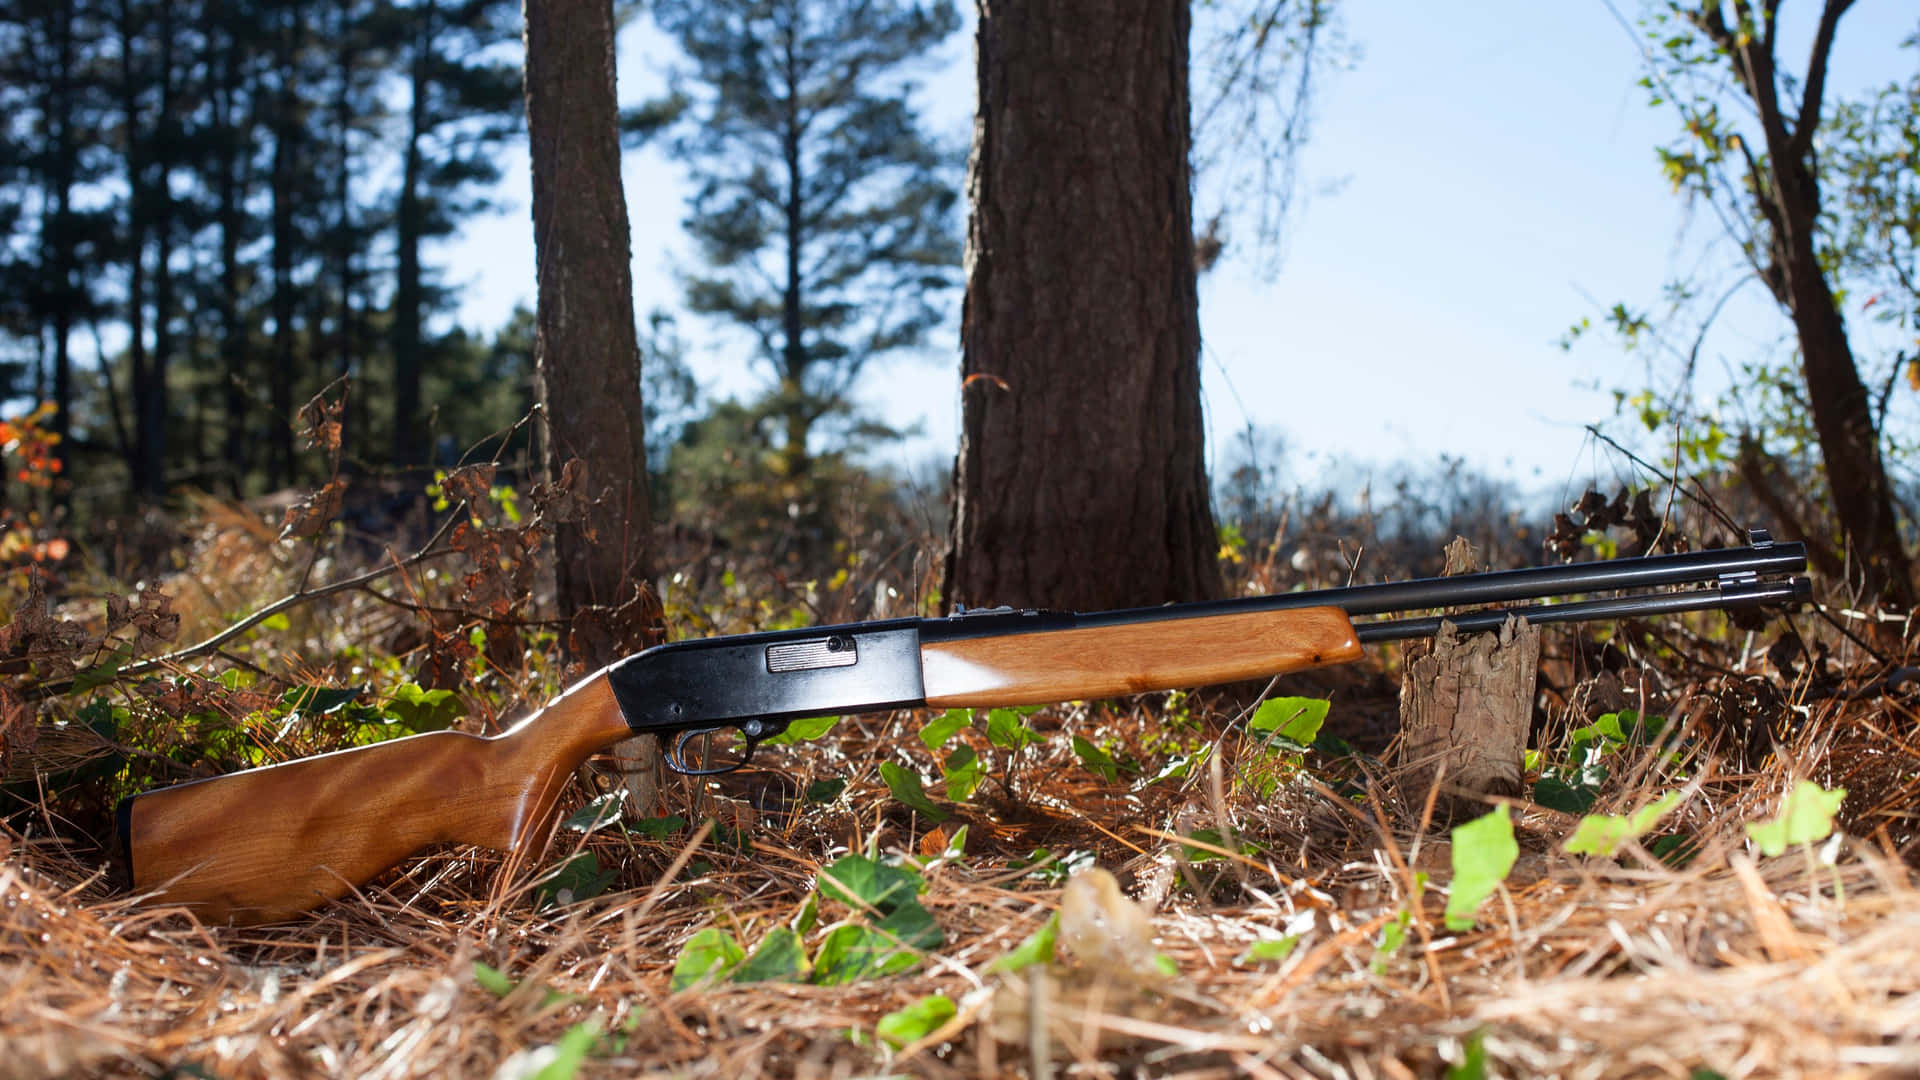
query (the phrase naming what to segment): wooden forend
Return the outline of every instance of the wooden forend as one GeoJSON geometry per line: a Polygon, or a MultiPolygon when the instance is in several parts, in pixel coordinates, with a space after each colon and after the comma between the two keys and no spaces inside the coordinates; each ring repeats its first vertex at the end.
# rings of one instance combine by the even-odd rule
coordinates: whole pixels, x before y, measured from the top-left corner
{"type": "Polygon", "coordinates": [[[1338,607],[1329,606],[1145,622],[1113,626],[950,640],[921,647],[926,702],[935,708],[1037,704],[1188,687],[1262,677],[1355,660],[1362,654],[1348,615],[1338,607]]]}
{"type": "Polygon", "coordinates": [[[501,735],[486,738],[455,732],[429,733],[148,792],[123,802],[120,823],[134,891],[154,893],[148,902],[190,905],[203,920],[254,923],[282,920],[344,894],[430,844],[452,841],[529,854],[545,839],[558,798],[573,770],[595,752],[631,735],[603,670],[570,689],[547,707],[501,735]]]}

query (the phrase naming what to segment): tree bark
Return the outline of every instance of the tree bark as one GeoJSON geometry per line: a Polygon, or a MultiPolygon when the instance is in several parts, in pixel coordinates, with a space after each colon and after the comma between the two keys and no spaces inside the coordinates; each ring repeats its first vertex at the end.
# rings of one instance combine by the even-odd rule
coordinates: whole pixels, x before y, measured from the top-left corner
{"type": "MultiPolygon", "coordinates": [[[[561,616],[570,620],[569,653],[592,670],[659,639],[659,606],[648,585],[650,522],[638,346],[632,299],[630,233],[620,174],[612,0],[527,0],[525,89],[532,167],[532,205],[537,257],[536,384],[542,407],[544,462],[551,476],[562,476],[564,463],[577,457],[586,467],[585,493],[594,497],[583,521],[561,524],[555,531],[556,584],[561,616]]],[[[637,813],[650,814],[657,799],[658,741],[646,736],[639,760],[626,753],[629,799],[637,813]]]]}
{"type": "Polygon", "coordinates": [[[967,287],[963,316],[963,425],[944,599],[947,604],[1010,604],[1092,609],[1214,597],[1221,589],[1205,469],[1189,164],[1188,9],[1185,3],[1150,5],[1124,20],[1093,0],[980,1],[976,51],[979,109],[968,176],[972,207],[966,254],[967,287]]]}
{"type": "MultiPolygon", "coordinates": [[[[1403,735],[1400,756],[1402,790],[1417,803],[1427,797],[1436,781],[1459,791],[1483,795],[1516,796],[1522,792],[1524,751],[1530,723],[1540,648],[1538,630],[1516,615],[1498,632],[1462,635],[1451,622],[1443,622],[1435,640],[1410,644],[1404,658],[1400,706],[1403,735]]],[[[1439,795],[1436,799],[1437,821],[1477,812],[1481,803],[1470,796],[1439,795]]]]}

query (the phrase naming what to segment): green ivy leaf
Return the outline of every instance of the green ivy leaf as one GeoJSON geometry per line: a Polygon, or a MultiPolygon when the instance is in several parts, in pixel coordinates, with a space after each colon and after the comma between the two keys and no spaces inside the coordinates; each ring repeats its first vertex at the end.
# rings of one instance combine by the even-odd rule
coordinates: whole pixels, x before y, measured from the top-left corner
{"type": "Polygon", "coordinates": [[[303,686],[290,689],[284,693],[280,702],[292,713],[308,719],[330,714],[353,702],[366,688],[360,686],[337,688],[321,686],[303,686]]]}
{"type": "Polygon", "coordinates": [[[528,1080],[573,1080],[600,1037],[601,1031],[598,1020],[590,1019],[570,1027],[550,1049],[552,1054],[541,1068],[531,1076],[528,1080]]]}
{"type": "Polygon", "coordinates": [[[1146,780],[1150,784],[1166,780],[1186,777],[1197,767],[1205,763],[1213,747],[1209,744],[1201,746],[1190,753],[1173,756],[1155,773],[1146,780]]]}
{"type": "Polygon", "coordinates": [[[1384,974],[1389,960],[1403,947],[1411,921],[1411,912],[1403,910],[1382,926],[1380,941],[1377,946],[1371,965],[1371,970],[1377,975],[1384,974]]]}
{"type": "Polygon", "coordinates": [[[123,666],[130,660],[134,649],[130,644],[123,644],[112,652],[98,665],[74,676],[69,694],[83,694],[91,691],[114,680],[123,666]]]}
{"type": "Polygon", "coordinates": [[[643,819],[632,823],[628,827],[628,832],[638,834],[657,841],[663,841],[682,832],[687,827],[687,820],[676,815],[643,819]]]}
{"type": "Polygon", "coordinates": [[[1279,938],[1265,939],[1255,942],[1234,959],[1234,963],[1239,966],[1254,966],[1258,964],[1283,960],[1295,950],[1301,938],[1299,934],[1290,934],[1279,938]]]}
{"type": "Polygon", "coordinates": [[[937,822],[945,819],[947,815],[926,796],[921,775],[892,762],[882,762],[879,767],[880,775],[896,800],[937,822]]]}
{"type": "Polygon", "coordinates": [[[412,683],[403,683],[396,687],[382,710],[411,732],[419,733],[449,729],[457,719],[467,714],[465,703],[452,691],[444,689],[426,690],[412,683]]]}
{"type": "Polygon", "coordinates": [[[535,891],[536,904],[541,908],[570,905],[601,895],[618,875],[612,870],[602,870],[596,856],[591,852],[582,851],[572,856],[540,880],[535,891]]]}
{"type": "Polygon", "coordinates": [[[1010,973],[1019,971],[1036,964],[1049,964],[1054,960],[1059,924],[1059,917],[1057,912],[1010,952],[991,962],[984,971],[989,974],[1010,973]]]}
{"type": "Polygon", "coordinates": [[[808,786],[804,794],[805,801],[811,804],[825,804],[835,802],[846,788],[848,781],[844,778],[832,778],[812,782],[808,786]]]}
{"type": "Polygon", "coordinates": [[[897,1049],[919,1040],[939,1029],[957,1014],[956,1004],[944,995],[935,994],[923,998],[909,1007],[886,1014],[876,1023],[875,1034],[897,1049]]]}
{"type": "Polygon", "coordinates": [[[988,739],[994,746],[1011,751],[1017,751],[1041,741],[1041,736],[1025,724],[1019,712],[1011,708],[997,708],[989,711],[988,720],[988,739]]]}
{"type": "Polygon", "coordinates": [[[1628,815],[1588,815],[1583,818],[1573,834],[1563,845],[1565,852],[1610,857],[1624,841],[1637,840],[1655,826],[1659,820],[1679,805],[1681,792],[1669,793],[1628,815]]]}
{"type": "Polygon", "coordinates": [[[1484,1043],[1485,1029],[1476,1029],[1465,1041],[1463,1057],[1461,1062],[1449,1066],[1445,1075],[1446,1080],[1486,1080],[1486,1057],[1484,1043]]]}
{"type": "Polygon", "coordinates": [[[1451,857],[1453,876],[1445,917],[1448,929],[1455,932],[1469,931],[1474,925],[1474,913],[1506,877],[1517,859],[1518,849],[1507,805],[1503,804],[1490,813],[1453,829],[1451,857]]]}
{"type": "Polygon", "coordinates": [[[917,965],[923,952],[938,948],[944,941],[944,935],[925,908],[916,902],[906,902],[885,918],[872,925],[846,924],[831,930],[815,956],[813,982],[822,985],[842,985],[864,979],[901,973],[917,965]]]}
{"type": "Polygon", "coordinates": [[[624,790],[615,790],[595,797],[563,822],[563,827],[582,833],[590,833],[620,820],[625,794],[624,790]]]}
{"type": "Polygon", "coordinates": [[[913,902],[925,883],[920,875],[906,868],[882,864],[865,855],[848,855],[819,871],[818,885],[821,895],[861,910],[871,909],[885,916],[908,902],[913,902]]]}
{"type": "Polygon", "coordinates": [[[790,720],[781,734],[762,740],[761,744],[770,746],[791,745],[820,738],[828,733],[840,720],[840,716],[823,716],[790,720]]]}
{"type": "Polygon", "coordinates": [[[1824,839],[1833,832],[1833,820],[1846,795],[1846,788],[1826,789],[1811,780],[1800,780],[1783,800],[1779,813],[1772,821],[1761,824],[1748,824],[1745,829],[1766,856],[1779,856],[1790,848],[1824,839]]]}
{"type": "Polygon", "coordinates": [[[930,752],[936,752],[957,733],[972,724],[972,710],[957,708],[947,710],[923,727],[919,736],[921,740],[930,752]]]}
{"type": "Polygon", "coordinates": [[[670,982],[671,991],[676,993],[708,980],[716,981],[727,977],[745,960],[745,953],[732,934],[715,927],[707,927],[694,934],[682,948],[676,959],[670,982]]]}
{"type": "Polygon", "coordinates": [[[793,929],[778,927],[771,931],[751,955],[733,971],[731,981],[738,983],[750,983],[768,981],[805,981],[809,966],[799,935],[793,929]]]}
{"type": "Polygon", "coordinates": [[[843,985],[902,972],[912,967],[918,960],[914,954],[899,949],[895,942],[871,927],[858,924],[843,924],[831,930],[823,940],[814,958],[811,982],[818,985],[843,985]]]}
{"type": "Polygon", "coordinates": [[[943,773],[946,795],[949,800],[955,802],[965,802],[977,789],[985,776],[985,764],[971,747],[961,746],[948,755],[943,766],[943,773]]]}
{"type": "Polygon", "coordinates": [[[474,980],[485,990],[501,998],[508,996],[515,988],[517,983],[499,970],[477,960],[474,964],[474,980]]]}
{"type": "Polygon", "coordinates": [[[1090,771],[1108,783],[1114,783],[1118,781],[1120,773],[1118,766],[1107,752],[1079,735],[1074,735],[1072,739],[1072,749],[1083,765],[1090,771]]]}
{"type": "MultiPolygon", "coordinates": [[[[1598,784],[1572,784],[1558,775],[1541,776],[1534,786],[1533,799],[1539,805],[1571,814],[1585,814],[1598,799],[1598,784]]],[[[1604,768],[1594,766],[1600,773],[1604,779],[1604,768]]]]}
{"type": "Polygon", "coordinates": [[[1275,736],[1302,747],[1311,746],[1316,739],[1330,708],[1329,700],[1301,697],[1273,698],[1261,704],[1247,724],[1249,730],[1266,733],[1269,738],[1275,736]]]}

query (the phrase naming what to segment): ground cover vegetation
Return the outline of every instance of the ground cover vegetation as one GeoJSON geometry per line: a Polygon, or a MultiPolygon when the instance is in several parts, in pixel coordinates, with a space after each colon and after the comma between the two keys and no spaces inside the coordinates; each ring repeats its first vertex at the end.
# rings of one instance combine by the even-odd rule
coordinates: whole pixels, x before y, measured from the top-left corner
{"type": "MultiPolygon", "coordinates": [[[[1840,505],[1802,355],[1761,357],[1768,394],[1735,430],[1679,392],[1622,393],[1622,421],[1662,435],[1668,457],[1617,456],[1622,484],[1539,506],[1452,459],[1305,482],[1258,430],[1216,465],[1204,556],[1208,591],[1240,596],[1436,574],[1457,535],[1494,568],[1740,542],[1744,524],[1786,521],[1830,562],[1813,612],[1749,623],[1713,613],[1546,631],[1522,793],[1447,819],[1396,770],[1398,649],[1266,686],[1021,708],[906,712],[797,721],[751,772],[668,784],[637,813],[618,759],[581,769],[545,850],[525,860],[445,845],[296,923],[238,930],[127,896],[114,861],[116,800],[154,787],[426,731],[500,732],[588,670],[554,558],[562,534],[608,508],[567,459],[535,467],[537,318],[522,312],[489,342],[431,329],[446,292],[422,246],[484,191],[485,150],[512,125],[495,59],[501,13],[482,6],[148,9],[131,2],[9,8],[8,133],[9,321],[19,408],[0,427],[0,522],[0,1009],[0,1071],[8,1075],[572,1077],[659,1071],[682,1075],[1893,1076],[1920,1068],[1920,814],[1914,635],[1888,558],[1851,559],[1872,524],[1840,505]]],[[[639,327],[659,620],[678,637],[945,611],[956,491],[863,466],[857,439],[796,445],[790,419],[817,420],[849,355],[834,313],[725,285],[783,233],[761,213],[704,218],[739,255],[691,284],[717,314],[758,319],[780,386],[758,403],[702,399],[670,315],[639,327]]],[[[1910,85],[1833,110],[1848,215],[1822,214],[1820,267],[1878,274],[1872,308],[1911,331],[1912,259],[1910,85]]],[[[1767,156],[1749,159],[1688,96],[1690,150],[1668,150],[1677,189],[1754,197],[1758,224],[1740,247],[1757,275],[1795,273],[1767,156]]],[[[1308,83],[1260,42],[1333,36],[1327,5],[1254,4],[1215,44],[1218,86],[1308,83]]],[[[1655,11],[1652,58],[1698,71],[1728,60],[1750,89],[1773,7],[1714,22],[1709,8],[1655,11]]],[[[1904,543],[1914,521],[1895,394],[1907,356],[1870,352],[1864,334],[1848,345],[1877,388],[1870,442],[1904,543]]],[[[1101,47],[1105,24],[1007,18],[981,61],[984,79],[1014,77],[1037,32],[1054,48],[1101,47]]],[[[928,162],[888,98],[857,104],[916,168],[928,162]]],[[[1623,308],[1611,329],[1669,352],[1676,331],[1623,308]]],[[[1280,109],[1266,163],[1283,172],[1305,114],[1280,109]]],[[[752,173],[715,181],[712,210],[764,187],[752,173]]],[[[1219,218],[1182,256],[1199,273],[1227,233],[1219,218]]],[[[993,403],[999,374],[976,372],[965,392],[993,403]]],[[[949,274],[946,250],[928,243],[925,273],[949,274]]],[[[669,121],[681,104],[663,103],[628,127],[669,121]]],[[[661,5],[692,36],[698,13],[661,5]]]]}

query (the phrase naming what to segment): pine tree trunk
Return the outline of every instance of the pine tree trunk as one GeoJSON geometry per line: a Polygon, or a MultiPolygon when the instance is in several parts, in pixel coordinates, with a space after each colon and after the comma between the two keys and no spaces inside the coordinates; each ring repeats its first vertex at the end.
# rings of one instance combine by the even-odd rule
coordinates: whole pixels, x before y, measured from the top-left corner
{"type": "Polygon", "coordinates": [[[1091,0],[1003,3],[981,0],[976,53],[979,107],[969,179],[972,200],[963,327],[963,424],[945,601],[972,605],[1012,604],[1091,609],[1214,597],[1221,589],[1205,472],[1189,167],[1188,10],[1186,3],[1148,5],[1127,19],[1091,0]]]}
{"type": "MultiPolygon", "coordinates": [[[[536,384],[544,412],[543,458],[551,476],[562,476],[565,463],[577,457],[586,467],[583,493],[596,498],[585,521],[561,525],[555,532],[556,585],[561,616],[570,620],[569,653],[591,670],[659,640],[659,607],[649,587],[650,523],[638,349],[632,296],[629,224],[621,185],[611,0],[526,0],[526,84],[537,266],[536,384]]],[[[650,815],[657,800],[658,741],[649,737],[628,743],[628,790],[634,810],[650,815]]]]}
{"type": "Polygon", "coordinates": [[[396,280],[392,339],[394,374],[394,422],[392,452],[395,465],[408,466],[423,463],[425,456],[419,422],[421,390],[421,334],[423,293],[420,254],[423,212],[419,195],[423,164],[420,143],[425,134],[427,97],[431,90],[427,74],[435,7],[428,3],[416,17],[420,22],[412,43],[411,105],[396,219],[396,280]]]}
{"type": "Polygon", "coordinates": [[[299,4],[292,4],[286,13],[286,24],[281,31],[277,99],[273,117],[275,144],[271,171],[272,309],[275,324],[270,389],[272,414],[268,439],[269,485],[275,488],[298,481],[299,472],[293,449],[295,354],[292,324],[296,299],[292,270],[296,240],[293,219],[296,144],[300,133],[296,105],[294,58],[300,53],[302,16],[299,4]]]}
{"type": "MultiPolygon", "coordinates": [[[[53,449],[64,476],[72,477],[71,444],[72,377],[71,336],[80,298],[75,279],[75,226],[72,203],[78,165],[78,140],[75,134],[76,63],[72,4],[57,4],[54,30],[57,69],[50,110],[55,116],[58,131],[53,149],[50,262],[55,293],[52,308],[51,398],[56,408],[49,427],[58,438],[53,449]]],[[[63,506],[68,502],[68,485],[56,487],[56,501],[63,506]]]]}
{"type": "MultiPolygon", "coordinates": [[[[219,266],[216,307],[220,326],[220,360],[224,465],[228,472],[232,496],[243,496],[251,462],[246,393],[247,328],[242,318],[240,244],[245,221],[243,182],[238,175],[242,144],[247,133],[239,119],[241,76],[238,54],[241,48],[232,28],[221,29],[215,62],[216,73],[210,98],[214,121],[219,266]]],[[[226,7],[217,3],[211,10],[211,23],[225,27],[226,7]]]]}

